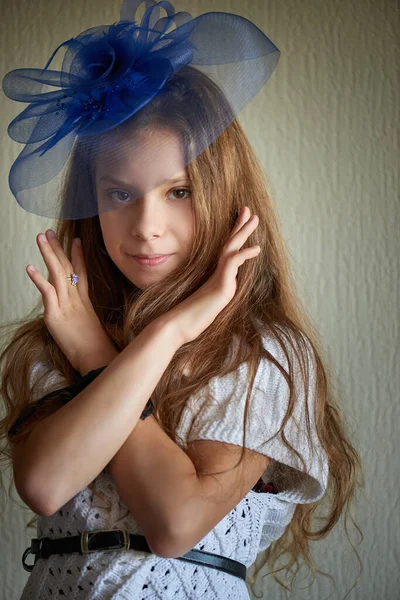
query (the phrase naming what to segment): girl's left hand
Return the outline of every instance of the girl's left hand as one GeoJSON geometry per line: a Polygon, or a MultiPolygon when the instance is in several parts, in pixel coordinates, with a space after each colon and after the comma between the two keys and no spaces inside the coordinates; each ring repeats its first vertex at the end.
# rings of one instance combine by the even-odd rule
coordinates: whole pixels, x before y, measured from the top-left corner
{"type": "Polygon", "coordinates": [[[44,241],[39,234],[36,239],[49,272],[49,281],[37,270],[29,264],[26,271],[42,295],[44,307],[44,321],[50,333],[76,371],[80,371],[88,357],[98,356],[104,350],[116,349],[111,339],[103,327],[97,315],[89,298],[87,277],[82,248],[75,239],[72,244],[71,255],[71,263],[56,237],[50,235],[51,230],[48,230],[44,241]],[[77,286],[73,286],[67,277],[76,272],[79,278],[77,286]]]}
{"type": "Polygon", "coordinates": [[[249,207],[244,206],[240,213],[233,229],[223,247],[222,252],[219,258],[217,267],[209,279],[198,290],[156,320],[161,324],[172,324],[172,333],[176,338],[178,343],[182,345],[195,339],[214,321],[217,316],[229,303],[236,294],[238,270],[243,263],[259,255],[260,249],[259,245],[244,248],[242,247],[258,225],[258,218],[255,214],[252,218],[249,207]]]}

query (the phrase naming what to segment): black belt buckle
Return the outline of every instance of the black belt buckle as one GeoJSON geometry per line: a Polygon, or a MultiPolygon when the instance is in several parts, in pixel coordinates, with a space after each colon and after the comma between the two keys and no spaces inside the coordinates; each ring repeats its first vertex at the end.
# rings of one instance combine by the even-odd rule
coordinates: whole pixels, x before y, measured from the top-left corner
{"type": "Polygon", "coordinates": [[[32,571],[39,557],[46,558],[49,556],[47,544],[48,538],[40,538],[42,539],[32,538],[31,541],[31,546],[24,551],[22,559],[23,568],[30,573],[32,571]],[[30,553],[35,556],[34,560],[34,564],[30,565],[25,562],[25,560],[30,553]]]}
{"type": "Polygon", "coordinates": [[[85,531],[81,533],[81,552],[84,553],[102,551],[112,551],[118,549],[129,549],[130,545],[130,537],[128,533],[125,529],[113,529],[109,530],[101,529],[103,530],[85,531]],[[105,547],[99,546],[98,542],[102,542],[102,537],[105,547]],[[97,542],[95,547],[93,547],[93,542],[97,542]],[[111,543],[109,534],[116,534],[111,536],[111,543]],[[105,536],[101,534],[107,534],[105,536]],[[91,546],[92,541],[92,548],[91,546]]]}

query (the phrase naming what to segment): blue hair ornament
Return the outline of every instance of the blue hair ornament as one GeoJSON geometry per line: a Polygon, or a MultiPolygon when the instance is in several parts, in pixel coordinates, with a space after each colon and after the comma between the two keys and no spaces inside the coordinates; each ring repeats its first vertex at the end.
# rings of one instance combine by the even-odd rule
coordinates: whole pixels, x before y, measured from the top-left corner
{"type": "MultiPolygon", "coordinates": [[[[53,191],[49,193],[49,201],[44,200],[46,185],[62,172],[77,136],[82,138],[103,133],[122,123],[160,94],[168,94],[168,80],[185,65],[192,65],[212,76],[228,98],[234,114],[240,112],[266,82],[277,64],[280,52],[265,34],[247,19],[230,13],[210,12],[194,18],[187,12],[176,13],[171,2],[150,0],[123,0],[119,22],[91,28],[60,44],[54,51],[43,69],[22,68],[9,71],[2,80],[3,92],[12,100],[30,104],[8,125],[8,134],[14,141],[26,145],[11,167],[9,177],[10,189],[19,203],[25,210],[49,217],[79,218],[87,216],[84,208],[76,208],[66,216],[57,213],[53,191]],[[67,47],[60,72],[49,68],[56,54],[63,47],[67,47]],[[143,3],[146,7],[139,25],[136,18],[139,8],[143,3]],[[160,9],[164,9],[167,16],[160,17],[160,9]],[[43,92],[45,86],[56,89],[43,92]]],[[[203,148],[199,147],[197,154],[215,139],[228,124],[228,120],[222,128],[211,132],[203,148]]]]}

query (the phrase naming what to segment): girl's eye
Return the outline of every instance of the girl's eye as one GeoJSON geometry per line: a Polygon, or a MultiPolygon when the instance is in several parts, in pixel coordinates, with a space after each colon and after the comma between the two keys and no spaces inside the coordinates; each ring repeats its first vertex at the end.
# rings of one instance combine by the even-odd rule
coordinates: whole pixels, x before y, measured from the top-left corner
{"type": "MultiPolygon", "coordinates": [[[[191,194],[191,190],[186,188],[176,188],[173,190],[171,190],[171,194],[173,192],[185,192],[189,194],[189,195],[191,194]]],[[[187,196],[183,197],[177,198],[182,200],[187,198],[187,196]]]]}
{"type": "Polygon", "coordinates": [[[122,203],[126,203],[125,201],[120,199],[115,199],[117,198],[113,197],[113,194],[124,194],[129,196],[129,194],[128,193],[121,190],[117,190],[107,193],[107,197],[109,197],[113,200],[122,203]]]}
{"type": "MultiPolygon", "coordinates": [[[[130,197],[130,194],[121,190],[115,190],[108,193],[107,196],[116,201],[120,203],[128,203],[128,198],[127,200],[126,196],[130,197]],[[126,198],[115,198],[113,195],[116,194],[124,194],[126,198]]],[[[191,194],[191,190],[186,188],[176,188],[172,190],[171,189],[171,193],[176,192],[185,192],[190,195],[191,194]]],[[[177,198],[177,199],[181,199],[183,200],[187,198],[187,196],[182,197],[182,196],[177,198]]]]}

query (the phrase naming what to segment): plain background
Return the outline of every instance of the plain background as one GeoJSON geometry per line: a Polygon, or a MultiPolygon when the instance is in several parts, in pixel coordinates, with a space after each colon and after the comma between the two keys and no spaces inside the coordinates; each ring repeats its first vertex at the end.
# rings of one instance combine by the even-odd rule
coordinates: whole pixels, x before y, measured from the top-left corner
{"type": "MultiPolygon", "coordinates": [[[[263,165],[287,243],[297,286],[330,355],[353,441],[362,456],[366,484],[357,503],[355,517],[365,539],[359,550],[364,569],[358,584],[347,597],[362,600],[391,600],[399,595],[399,549],[400,545],[398,465],[399,455],[399,246],[399,3],[395,0],[200,0],[174,1],[175,11],[186,10],[194,16],[210,11],[234,12],[251,20],[272,39],[282,53],[278,66],[268,83],[240,115],[240,120],[263,165]]],[[[0,0],[0,78],[13,69],[25,67],[43,68],[54,49],[64,41],[93,26],[119,21],[120,0],[0,0]]],[[[7,124],[27,106],[10,100],[0,93],[1,158],[0,163],[1,212],[0,227],[0,322],[24,316],[40,295],[24,270],[31,262],[45,274],[46,270],[34,237],[54,224],[50,220],[23,211],[8,188],[8,170],[23,147],[7,137],[7,124]]],[[[299,579],[295,598],[343,599],[358,575],[358,563],[340,524],[326,540],[312,544],[312,552],[319,568],[335,577],[336,591],[328,578],[318,575],[313,587],[300,590],[310,582],[299,579]]],[[[22,508],[1,496],[1,529],[0,596],[6,600],[17,600],[28,576],[21,563],[21,555],[36,532],[25,527],[32,514],[13,491],[22,508]]],[[[284,591],[269,576],[261,583],[265,598],[285,599],[284,591]]],[[[350,522],[348,530],[354,543],[360,539],[350,522]]]]}

